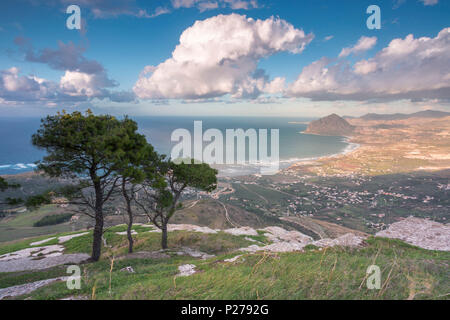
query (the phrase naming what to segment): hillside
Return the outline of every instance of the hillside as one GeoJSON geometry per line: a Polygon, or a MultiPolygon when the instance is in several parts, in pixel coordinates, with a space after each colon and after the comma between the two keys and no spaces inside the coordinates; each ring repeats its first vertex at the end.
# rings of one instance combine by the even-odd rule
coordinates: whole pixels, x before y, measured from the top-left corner
{"type": "Polygon", "coordinates": [[[433,110],[427,110],[409,114],[398,113],[392,114],[383,114],[369,113],[365,115],[360,117],[360,119],[367,120],[403,120],[413,118],[424,118],[437,119],[445,117],[450,116],[450,112],[437,111],[433,110]]]}
{"type": "MultiPolygon", "coordinates": [[[[260,230],[238,228],[219,231],[187,225],[172,225],[169,237],[169,250],[159,251],[160,234],[154,231],[153,226],[135,225],[136,254],[126,254],[127,242],[124,234],[125,226],[110,228],[105,234],[106,246],[100,262],[82,265],[83,273],[81,289],[73,291],[66,288],[66,267],[53,263],[57,258],[60,263],[87,257],[90,249],[92,232],[73,234],[59,234],[47,239],[43,237],[0,245],[0,267],[13,267],[18,271],[0,273],[0,299],[193,299],[197,300],[210,299],[441,299],[447,296],[449,291],[448,274],[449,252],[422,249],[394,239],[368,237],[362,244],[359,237],[344,236],[341,241],[324,239],[315,241],[297,232],[289,232],[273,227],[260,230]],[[368,290],[366,284],[366,268],[374,263],[382,269],[382,287],[378,290],[368,290]],[[21,260],[28,261],[23,267],[18,269],[21,260]],[[30,269],[30,263],[37,266],[30,269]]],[[[435,234],[443,232],[445,227],[440,224],[435,234]]]]}
{"type": "Polygon", "coordinates": [[[317,134],[321,135],[340,136],[345,136],[350,135],[354,132],[355,127],[349,124],[346,120],[339,116],[335,114],[330,115],[325,117],[311,122],[305,131],[305,133],[317,134]]]}

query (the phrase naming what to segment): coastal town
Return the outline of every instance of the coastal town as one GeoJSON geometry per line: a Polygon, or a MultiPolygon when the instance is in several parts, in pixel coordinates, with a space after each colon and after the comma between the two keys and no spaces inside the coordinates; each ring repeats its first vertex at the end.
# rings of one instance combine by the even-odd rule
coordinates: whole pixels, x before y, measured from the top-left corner
{"type": "Polygon", "coordinates": [[[385,121],[353,119],[349,120],[355,129],[350,141],[361,144],[358,148],[348,153],[335,156],[299,162],[273,176],[253,175],[221,178],[218,190],[210,195],[192,193],[190,197],[218,199],[228,204],[262,216],[289,217],[310,217],[323,220],[365,232],[374,233],[384,229],[390,224],[410,216],[421,217],[444,223],[450,219],[450,163],[448,157],[436,157],[435,154],[450,155],[450,145],[447,137],[450,130],[450,117],[438,118],[418,118],[385,121]],[[422,160],[411,163],[410,153],[423,154],[422,160]],[[385,162],[389,152],[390,165],[380,166],[380,162],[385,162]],[[364,166],[352,165],[364,161],[364,166]],[[368,153],[375,155],[368,160],[368,153]],[[388,148],[383,141],[388,141],[388,148]],[[413,131],[413,138],[409,138],[413,131]]]}

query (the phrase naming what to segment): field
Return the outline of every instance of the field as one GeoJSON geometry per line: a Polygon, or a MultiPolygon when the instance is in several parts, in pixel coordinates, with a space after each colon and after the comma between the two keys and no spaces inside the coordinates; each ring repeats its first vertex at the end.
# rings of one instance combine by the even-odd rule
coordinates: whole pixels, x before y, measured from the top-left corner
{"type": "Polygon", "coordinates": [[[306,221],[301,224],[304,228],[298,230],[314,237],[332,235],[337,227],[373,234],[385,228],[390,224],[412,215],[421,218],[428,218],[445,224],[450,218],[450,188],[448,184],[450,177],[450,169],[434,172],[422,172],[369,176],[358,175],[336,176],[316,176],[294,175],[290,173],[283,173],[270,177],[242,177],[229,179],[236,191],[219,199],[224,202],[253,213],[259,217],[267,217],[280,220],[287,226],[287,221],[306,221]]]}

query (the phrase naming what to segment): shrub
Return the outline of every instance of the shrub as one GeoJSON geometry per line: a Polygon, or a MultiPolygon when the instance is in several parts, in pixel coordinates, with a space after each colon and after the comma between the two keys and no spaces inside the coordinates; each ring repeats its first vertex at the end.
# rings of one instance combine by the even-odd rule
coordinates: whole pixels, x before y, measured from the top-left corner
{"type": "Polygon", "coordinates": [[[32,196],[28,198],[27,199],[25,203],[26,207],[29,208],[36,208],[42,205],[51,203],[51,198],[50,194],[46,193],[48,194],[44,194],[32,196]]]}
{"type": "Polygon", "coordinates": [[[44,226],[60,224],[66,222],[70,220],[73,214],[69,213],[65,213],[65,214],[52,215],[46,216],[41,219],[33,224],[34,227],[40,227],[44,226]]]}
{"type": "Polygon", "coordinates": [[[12,198],[8,197],[7,199],[6,197],[6,204],[10,205],[11,206],[17,205],[23,203],[23,200],[20,198],[12,198]]]}

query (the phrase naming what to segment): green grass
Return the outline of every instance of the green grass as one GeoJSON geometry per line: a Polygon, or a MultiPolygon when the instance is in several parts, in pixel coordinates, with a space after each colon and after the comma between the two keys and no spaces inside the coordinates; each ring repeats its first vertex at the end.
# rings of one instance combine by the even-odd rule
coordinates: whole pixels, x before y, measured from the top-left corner
{"type": "Polygon", "coordinates": [[[64,276],[69,276],[66,272],[67,266],[58,266],[56,267],[40,271],[28,271],[18,272],[4,273],[0,273],[0,288],[4,288],[28,283],[37,281],[42,280],[64,276]]]}
{"type": "MultiPolygon", "coordinates": [[[[58,244],[58,237],[67,235],[76,234],[83,232],[84,231],[75,231],[71,232],[66,232],[55,234],[51,234],[43,236],[29,238],[21,240],[15,240],[7,242],[0,243],[0,255],[32,247],[46,246],[51,245],[58,244]],[[32,243],[51,238],[56,237],[53,239],[40,245],[32,246],[31,243],[32,243]]],[[[69,241],[73,241],[75,238],[69,241]]],[[[77,252],[76,250],[73,252],[77,252]]]]}
{"type": "MultiPolygon", "coordinates": [[[[216,257],[206,260],[200,260],[183,256],[176,256],[166,259],[129,259],[115,260],[111,275],[109,271],[111,262],[106,258],[97,263],[82,265],[82,288],[78,291],[71,291],[66,288],[65,283],[55,283],[37,290],[31,294],[19,298],[44,299],[55,299],[75,295],[92,297],[94,291],[96,299],[290,299],[448,299],[450,290],[450,253],[425,250],[406,244],[401,241],[379,238],[369,238],[366,247],[358,249],[330,248],[322,251],[312,247],[302,253],[266,254],[247,254],[235,263],[224,263],[223,260],[237,254],[226,250],[216,257]],[[382,290],[366,289],[365,280],[367,266],[377,264],[382,272],[382,290]],[[189,277],[176,277],[178,266],[186,263],[193,263],[199,272],[189,277]],[[118,271],[127,266],[132,266],[136,273],[129,273],[118,271]]],[[[206,239],[193,234],[172,233],[169,238],[174,245],[187,244],[203,248],[205,252],[222,252],[208,241],[203,245],[199,243],[200,239],[217,241],[224,235],[206,235],[206,239]]],[[[140,249],[151,247],[155,234],[150,234],[140,249]]],[[[231,241],[238,245],[241,240],[234,237],[231,241]]]]}
{"type": "Polygon", "coordinates": [[[26,238],[62,232],[66,232],[71,230],[72,226],[66,223],[55,225],[39,227],[32,226],[38,221],[46,216],[57,214],[62,210],[55,205],[47,205],[35,210],[15,214],[11,217],[7,217],[0,220],[0,242],[26,238]]]}

